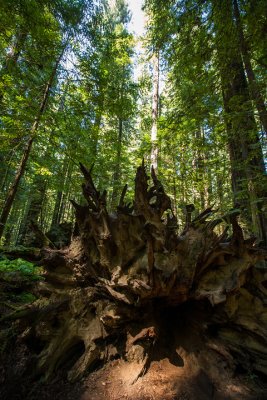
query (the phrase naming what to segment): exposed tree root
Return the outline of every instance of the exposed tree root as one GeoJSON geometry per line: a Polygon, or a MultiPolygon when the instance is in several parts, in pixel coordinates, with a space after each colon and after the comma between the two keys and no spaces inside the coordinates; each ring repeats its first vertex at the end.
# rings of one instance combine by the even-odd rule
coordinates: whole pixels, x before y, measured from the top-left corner
{"type": "Polygon", "coordinates": [[[73,201],[80,235],[74,239],[69,247],[61,250],[46,249],[42,252],[45,269],[45,281],[39,284],[44,298],[23,314],[12,313],[5,318],[11,319],[27,317],[33,325],[20,336],[30,346],[31,340],[39,343],[34,365],[38,375],[48,380],[61,370],[66,371],[68,380],[74,381],[98,366],[119,358],[138,365],[131,382],[136,383],[148,370],[153,360],[164,359],[164,348],[173,364],[183,366],[176,350],[182,340],[183,320],[190,321],[192,331],[199,332],[208,354],[212,351],[224,358],[232,374],[239,364],[247,371],[267,375],[267,313],[266,309],[267,275],[265,266],[266,250],[258,248],[252,240],[246,240],[238,223],[238,214],[235,210],[222,217],[215,217],[216,212],[211,207],[192,219],[192,208],[188,207],[186,225],[181,234],[177,234],[177,221],[171,210],[171,202],[152,169],[152,186],[148,185],[144,163],[137,171],[135,182],[135,196],[133,204],[125,204],[124,199],[127,188],[123,189],[116,215],[108,213],[106,205],[106,192],[101,193],[96,189],[89,170],[80,165],[85,178],[83,193],[88,205],[79,205],[73,201]],[[218,224],[224,224],[223,234],[219,235],[213,231],[218,224]]]}

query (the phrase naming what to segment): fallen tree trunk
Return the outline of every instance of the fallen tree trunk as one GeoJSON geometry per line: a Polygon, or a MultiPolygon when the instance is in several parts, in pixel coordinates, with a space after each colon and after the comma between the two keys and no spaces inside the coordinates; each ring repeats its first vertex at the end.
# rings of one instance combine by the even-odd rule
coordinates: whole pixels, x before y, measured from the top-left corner
{"type": "MultiPolygon", "coordinates": [[[[185,227],[181,234],[177,234],[177,221],[171,210],[171,202],[152,168],[152,184],[148,186],[148,178],[144,164],[138,168],[135,181],[135,194],[133,204],[125,204],[126,186],[123,190],[116,214],[108,214],[106,202],[106,192],[100,193],[94,185],[90,171],[80,165],[84,176],[83,193],[88,205],[79,205],[73,201],[79,233],[68,248],[58,250],[48,249],[43,250],[43,261],[45,269],[45,282],[41,283],[42,300],[33,305],[34,313],[26,312],[32,326],[28,329],[24,318],[22,339],[30,345],[35,342],[34,375],[49,380],[59,371],[64,370],[69,381],[75,381],[98,366],[118,358],[136,366],[130,380],[133,384],[148,371],[152,362],[166,357],[175,365],[184,365],[176,349],[180,346],[186,347],[186,336],[194,334],[197,342],[201,339],[201,354],[212,350],[221,357],[234,374],[240,370],[267,376],[267,314],[266,310],[267,272],[265,265],[267,251],[256,246],[254,239],[245,239],[238,223],[238,210],[233,210],[223,217],[215,218],[216,212],[210,207],[195,218],[191,219],[192,207],[188,207],[188,216],[185,227]],[[213,232],[218,224],[226,225],[223,234],[219,235],[213,232]]],[[[11,319],[16,318],[13,312],[11,319]]],[[[211,365],[207,370],[216,367],[211,365]]]]}

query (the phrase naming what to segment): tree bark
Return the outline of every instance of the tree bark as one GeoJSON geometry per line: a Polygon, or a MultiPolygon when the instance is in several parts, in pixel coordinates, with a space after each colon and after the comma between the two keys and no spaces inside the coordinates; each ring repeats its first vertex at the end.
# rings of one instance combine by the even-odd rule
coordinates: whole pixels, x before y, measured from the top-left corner
{"type": "Polygon", "coordinates": [[[248,86],[238,45],[237,37],[233,21],[233,15],[232,2],[228,0],[221,2],[214,0],[214,17],[218,58],[221,77],[226,129],[227,131],[232,174],[232,185],[234,197],[234,202],[246,210],[244,214],[249,227],[253,222],[253,229],[261,238],[263,243],[267,244],[266,229],[267,231],[266,220],[263,204],[266,193],[266,181],[265,170],[261,146],[258,135],[256,123],[253,114],[253,109],[250,98],[248,86]]]}
{"type": "MultiPolygon", "coordinates": [[[[90,139],[92,142],[92,156],[93,162],[96,160],[97,156],[98,145],[100,128],[101,124],[103,110],[104,104],[104,97],[101,93],[100,97],[97,112],[96,110],[95,121],[92,130],[92,134],[90,138],[90,139]]],[[[99,89],[103,90],[102,88],[99,89]]]]}
{"type": "Polygon", "coordinates": [[[59,224],[60,222],[60,210],[63,193],[62,191],[58,191],[56,197],[56,199],[54,207],[53,215],[52,217],[51,228],[55,225],[59,224]]]}
{"type": "Polygon", "coordinates": [[[246,73],[248,79],[251,96],[254,101],[259,114],[259,118],[266,136],[267,136],[267,112],[263,97],[259,88],[257,81],[251,62],[248,46],[246,39],[244,35],[239,9],[237,0],[233,0],[234,10],[234,15],[239,38],[239,44],[246,73]]]}
{"type": "Polygon", "coordinates": [[[118,129],[117,150],[116,159],[113,177],[113,186],[111,202],[111,207],[116,207],[117,199],[118,201],[119,189],[120,182],[121,168],[121,157],[122,147],[123,127],[123,122],[121,118],[119,118],[118,121],[118,129]]]}
{"type": "Polygon", "coordinates": [[[203,153],[203,146],[205,138],[204,137],[203,129],[201,127],[195,132],[196,138],[196,158],[195,163],[197,179],[197,191],[199,194],[200,205],[202,210],[205,208],[205,182],[204,178],[205,170],[205,156],[203,153]]]}
{"type": "Polygon", "coordinates": [[[50,228],[51,230],[53,226],[58,225],[61,221],[60,222],[61,217],[61,213],[60,213],[63,197],[63,191],[65,187],[66,182],[69,176],[70,165],[70,161],[68,159],[66,155],[63,163],[63,167],[62,174],[60,174],[59,178],[59,182],[61,190],[57,192],[56,199],[53,212],[52,220],[50,228]]]}
{"type": "MultiPolygon", "coordinates": [[[[25,149],[13,182],[8,192],[3,208],[0,219],[0,240],[4,232],[5,225],[9,215],[19,184],[22,176],[23,176],[25,169],[30,153],[32,146],[33,141],[35,137],[31,135],[31,136],[27,144],[25,149]]],[[[36,124],[35,122],[32,128],[32,131],[35,132],[37,128],[35,128],[36,124]]]]}
{"type": "Polygon", "coordinates": [[[158,119],[159,97],[159,51],[153,55],[152,63],[153,61],[153,82],[152,105],[152,117],[151,140],[151,168],[154,168],[154,171],[157,172],[158,166],[158,150],[157,123],[158,119]]]}
{"type": "Polygon", "coordinates": [[[32,228],[31,227],[32,223],[42,225],[38,222],[41,213],[45,197],[46,189],[46,181],[44,176],[37,175],[34,179],[33,185],[31,191],[29,205],[27,209],[26,215],[24,217],[24,221],[21,225],[19,236],[18,244],[22,244],[27,245],[34,247],[34,237],[29,238],[32,232],[32,228]]]}

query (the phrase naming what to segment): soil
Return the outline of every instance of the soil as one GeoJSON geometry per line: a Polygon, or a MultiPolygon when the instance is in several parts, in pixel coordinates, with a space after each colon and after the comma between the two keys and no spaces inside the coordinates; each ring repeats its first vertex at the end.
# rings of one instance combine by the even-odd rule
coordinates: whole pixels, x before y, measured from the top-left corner
{"type": "Polygon", "coordinates": [[[234,368],[234,361],[221,345],[214,340],[204,344],[201,340],[192,342],[193,336],[189,334],[181,336],[181,345],[175,348],[175,354],[170,352],[168,346],[155,352],[154,358],[150,365],[147,373],[134,381],[141,368],[140,362],[131,362],[121,359],[115,359],[107,364],[96,366],[95,370],[79,381],[72,383],[67,380],[65,371],[61,369],[52,381],[44,382],[42,377],[32,375],[32,368],[35,359],[29,353],[27,347],[18,341],[10,354],[8,365],[0,367],[1,384],[0,393],[1,400],[266,400],[267,386],[255,377],[244,373],[241,368],[234,368]]]}

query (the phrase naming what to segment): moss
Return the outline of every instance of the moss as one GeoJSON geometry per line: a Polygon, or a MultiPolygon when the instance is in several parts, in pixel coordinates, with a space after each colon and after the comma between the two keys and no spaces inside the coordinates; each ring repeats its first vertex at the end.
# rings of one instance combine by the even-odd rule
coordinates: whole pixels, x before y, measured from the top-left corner
{"type": "Polygon", "coordinates": [[[41,280],[42,278],[41,273],[42,275],[42,268],[38,267],[34,264],[28,261],[24,260],[20,258],[14,260],[10,260],[2,255],[0,261],[0,273],[5,280],[9,281],[17,277],[25,278],[29,280],[34,281],[41,280]]]}
{"type": "Polygon", "coordinates": [[[16,296],[14,296],[14,301],[18,302],[19,303],[24,303],[22,304],[30,303],[34,302],[37,298],[36,296],[29,292],[22,292],[22,293],[16,296]]]}

